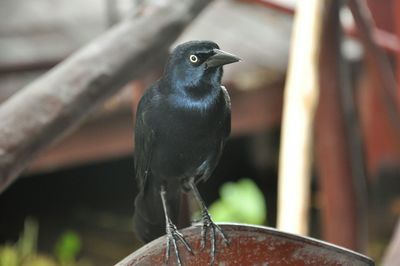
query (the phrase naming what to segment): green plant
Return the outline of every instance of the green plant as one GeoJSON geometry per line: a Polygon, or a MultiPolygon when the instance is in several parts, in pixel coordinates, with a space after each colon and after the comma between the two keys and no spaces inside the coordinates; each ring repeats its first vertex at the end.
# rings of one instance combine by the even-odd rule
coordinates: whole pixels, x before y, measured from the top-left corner
{"type": "Polygon", "coordinates": [[[248,178],[244,178],[235,183],[229,182],[222,185],[220,189],[220,199],[211,204],[209,211],[215,221],[222,222],[236,222],[261,225],[265,224],[267,212],[264,197],[262,191],[257,186],[254,181],[248,178]]]}
{"type": "Polygon", "coordinates": [[[18,260],[18,254],[17,249],[12,246],[8,245],[7,245],[0,247],[0,266],[18,266],[19,261],[18,260]]]}
{"type": "Polygon", "coordinates": [[[37,253],[38,225],[36,221],[31,218],[27,218],[24,224],[24,228],[19,239],[16,244],[7,244],[3,246],[0,246],[0,266],[86,266],[91,265],[86,261],[77,261],[76,258],[81,249],[81,242],[78,234],[72,231],[68,231],[61,235],[55,246],[55,258],[45,255],[37,253]]]}
{"type": "Polygon", "coordinates": [[[81,249],[81,241],[79,237],[75,232],[71,231],[68,231],[63,234],[60,237],[56,244],[55,249],[55,253],[56,257],[62,266],[63,265],[73,265],[79,252],[81,249]]]}

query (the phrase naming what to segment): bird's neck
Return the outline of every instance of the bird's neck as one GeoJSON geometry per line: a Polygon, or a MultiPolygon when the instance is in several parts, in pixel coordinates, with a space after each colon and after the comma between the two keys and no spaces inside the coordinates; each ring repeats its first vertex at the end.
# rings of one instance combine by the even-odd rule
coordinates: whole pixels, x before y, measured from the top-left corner
{"type": "Polygon", "coordinates": [[[196,77],[180,72],[173,73],[172,76],[168,75],[164,82],[168,83],[167,86],[162,86],[169,89],[168,94],[171,93],[178,96],[182,96],[187,98],[191,98],[194,100],[200,100],[206,98],[213,98],[218,96],[220,89],[221,83],[221,79],[223,71],[221,67],[216,69],[212,69],[210,72],[206,72],[200,77],[196,77]]]}
{"type": "Polygon", "coordinates": [[[171,86],[172,92],[174,94],[178,96],[182,96],[187,98],[191,98],[193,100],[201,100],[207,98],[213,98],[217,96],[220,89],[221,84],[218,82],[213,82],[204,79],[196,83],[176,83],[171,86]]]}
{"type": "Polygon", "coordinates": [[[189,110],[198,110],[202,112],[207,110],[213,106],[217,103],[221,92],[221,86],[219,83],[217,84],[202,83],[197,86],[189,86],[177,87],[183,85],[181,84],[170,85],[170,91],[166,94],[168,101],[174,105],[175,107],[182,108],[189,110]]]}

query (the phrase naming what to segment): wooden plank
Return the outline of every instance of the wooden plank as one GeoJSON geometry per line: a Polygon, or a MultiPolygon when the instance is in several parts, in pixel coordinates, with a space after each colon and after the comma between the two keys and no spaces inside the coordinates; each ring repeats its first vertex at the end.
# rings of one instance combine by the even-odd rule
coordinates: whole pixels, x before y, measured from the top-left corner
{"type": "Polygon", "coordinates": [[[308,218],[310,190],[311,160],[312,130],[315,109],[318,97],[318,90],[317,77],[320,36],[324,6],[327,1],[317,0],[298,1],[295,15],[294,26],[292,34],[291,50],[284,99],[284,104],[281,139],[281,147],[279,161],[278,196],[278,217],[277,226],[281,230],[303,235],[308,234],[308,218]]]}
{"type": "Polygon", "coordinates": [[[341,75],[339,67],[340,61],[340,52],[339,13],[339,5],[337,1],[333,1],[328,13],[323,33],[320,62],[320,94],[319,103],[316,116],[315,139],[316,162],[321,193],[322,207],[322,229],[324,239],[332,243],[355,250],[360,248],[358,229],[357,210],[357,202],[355,186],[351,170],[351,162],[348,139],[345,122],[341,92],[341,75]]]}
{"type": "Polygon", "coordinates": [[[382,266],[389,266],[400,265],[400,218],[398,219],[397,225],[394,231],[393,236],[384,256],[382,260],[382,266]]]}
{"type": "Polygon", "coordinates": [[[168,5],[158,8],[143,16],[124,21],[99,38],[70,57],[62,63],[0,105],[0,193],[21,173],[35,155],[77,127],[91,112],[130,80],[137,78],[157,64],[165,55],[170,45],[188,24],[210,1],[191,0],[177,6],[173,0],[168,5]]]}

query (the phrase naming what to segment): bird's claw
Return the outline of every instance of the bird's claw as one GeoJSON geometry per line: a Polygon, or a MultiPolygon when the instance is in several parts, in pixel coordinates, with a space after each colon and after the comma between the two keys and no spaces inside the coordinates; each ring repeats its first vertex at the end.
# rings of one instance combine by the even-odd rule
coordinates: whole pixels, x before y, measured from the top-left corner
{"type": "Polygon", "coordinates": [[[219,225],[215,224],[212,220],[207,210],[204,210],[202,214],[202,220],[203,222],[201,234],[202,238],[201,243],[201,247],[202,251],[205,247],[206,243],[206,237],[208,229],[211,229],[211,264],[209,265],[213,265],[214,263],[215,258],[216,254],[216,232],[218,232],[221,236],[226,246],[229,246],[229,241],[222,229],[221,229],[219,225]]]}
{"type": "Polygon", "coordinates": [[[171,241],[174,248],[175,253],[178,266],[181,266],[182,264],[181,260],[177,243],[178,240],[182,242],[186,249],[193,255],[194,255],[194,253],[192,249],[183,236],[177,229],[175,225],[169,220],[168,224],[166,226],[167,238],[167,242],[165,258],[165,265],[167,265],[170,255],[171,241]]]}

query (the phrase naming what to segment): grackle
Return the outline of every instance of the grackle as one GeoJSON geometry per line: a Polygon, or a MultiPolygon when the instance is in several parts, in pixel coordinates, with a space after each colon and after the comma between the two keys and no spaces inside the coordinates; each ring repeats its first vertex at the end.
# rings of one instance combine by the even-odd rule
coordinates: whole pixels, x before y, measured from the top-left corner
{"type": "Polygon", "coordinates": [[[201,197],[196,187],[197,182],[207,180],[217,165],[227,139],[230,133],[231,121],[230,98],[225,88],[221,86],[222,66],[239,61],[238,57],[220,50],[216,43],[208,41],[190,41],[177,46],[170,56],[166,65],[163,76],[145,92],[139,103],[136,115],[135,140],[135,172],[140,191],[135,200],[134,225],[135,232],[142,241],[148,242],[166,233],[167,237],[167,244],[165,260],[169,260],[171,244],[175,253],[178,266],[181,262],[177,242],[181,241],[187,250],[193,254],[192,249],[173,223],[178,219],[181,192],[192,192],[202,211],[202,248],[205,246],[207,231],[211,232],[211,264],[213,264],[216,253],[216,233],[220,234],[227,245],[228,240],[219,226],[213,222],[201,197]]]}

